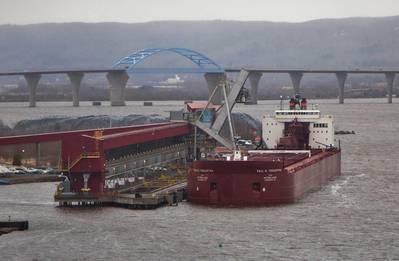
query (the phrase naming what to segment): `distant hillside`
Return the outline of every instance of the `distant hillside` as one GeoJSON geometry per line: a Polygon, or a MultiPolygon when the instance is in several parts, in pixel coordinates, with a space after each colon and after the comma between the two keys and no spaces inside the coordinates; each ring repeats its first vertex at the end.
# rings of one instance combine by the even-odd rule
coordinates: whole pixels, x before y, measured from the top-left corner
{"type": "MultiPolygon", "coordinates": [[[[206,21],[200,22],[188,21],[180,22],[174,21],[131,24],[111,23],[101,23],[89,24],[85,23],[41,24],[21,26],[9,25],[0,25],[0,70],[12,70],[78,67],[101,67],[110,66],[119,58],[135,50],[151,47],[185,47],[200,51],[212,58],[224,67],[239,67],[243,66],[275,68],[399,68],[399,16],[382,18],[359,18],[318,20],[302,23],[243,22],[229,21],[206,21]]],[[[175,58],[166,56],[155,62],[163,64],[172,64],[175,58]]]]}

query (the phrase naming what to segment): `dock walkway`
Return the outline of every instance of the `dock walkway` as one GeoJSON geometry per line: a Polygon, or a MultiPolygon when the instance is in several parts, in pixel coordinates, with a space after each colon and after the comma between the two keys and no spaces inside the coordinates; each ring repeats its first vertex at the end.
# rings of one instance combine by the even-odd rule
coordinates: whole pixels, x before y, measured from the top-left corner
{"type": "MultiPolygon", "coordinates": [[[[104,193],[100,195],[92,195],[74,194],[62,195],[64,194],[55,195],[55,201],[59,202],[59,206],[63,207],[82,206],[102,206],[104,205],[120,207],[132,209],[154,209],[166,205],[176,205],[186,198],[186,192],[187,182],[184,181],[164,187],[155,189],[151,191],[138,193],[130,193],[126,194],[122,193],[104,193]]],[[[123,191],[128,191],[133,188],[127,188],[123,191]]]]}

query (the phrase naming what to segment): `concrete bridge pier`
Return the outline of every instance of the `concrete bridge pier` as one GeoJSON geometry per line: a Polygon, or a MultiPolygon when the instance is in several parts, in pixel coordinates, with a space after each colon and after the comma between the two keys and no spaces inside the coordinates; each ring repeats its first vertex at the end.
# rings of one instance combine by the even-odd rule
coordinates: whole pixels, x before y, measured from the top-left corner
{"type": "MultiPolygon", "coordinates": [[[[210,97],[215,88],[224,81],[226,80],[226,74],[224,73],[206,73],[204,76],[206,80],[209,92],[209,97],[210,97]]],[[[219,105],[222,103],[222,97],[223,97],[221,89],[215,93],[215,94],[211,102],[214,104],[219,105]]]]}
{"type": "Polygon", "coordinates": [[[249,75],[249,79],[251,87],[250,94],[250,104],[257,104],[258,100],[258,96],[257,98],[258,92],[258,88],[259,82],[263,74],[258,72],[251,72],[249,75]]]}
{"type": "Polygon", "coordinates": [[[78,72],[71,72],[67,74],[70,80],[72,87],[72,91],[73,105],[74,107],[78,107],[79,106],[80,88],[82,80],[84,76],[84,73],[78,72]]]}
{"type": "Polygon", "coordinates": [[[300,94],[300,83],[303,76],[303,73],[301,72],[289,72],[290,77],[292,82],[295,94],[300,94]]]}
{"type": "Polygon", "coordinates": [[[392,98],[393,86],[395,78],[395,73],[385,73],[385,75],[387,83],[387,88],[388,102],[389,104],[392,103],[392,98]]]}
{"type": "Polygon", "coordinates": [[[343,72],[337,72],[336,75],[337,80],[338,84],[339,96],[339,104],[343,104],[344,102],[344,90],[345,84],[347,77],[347,73],[343,72]]]}
{"type": "Polygon", "coordinates": [[[24,74],[24,77],[27,83],[27,84],[29,91],[29,107],[36,107],[36,91],[38,83],[41,77],[41,74],[24,74]]]}
{"type": "Polygon", "coordinates": [[[119,72],[121,71],[117,71],[115,72],[110,72],[107,74],[107,78],[110,85],[110,96],[111,106],[125,106],[125,94],[126,84],[129,78],[129,77],[125,71],[119,72]]]}

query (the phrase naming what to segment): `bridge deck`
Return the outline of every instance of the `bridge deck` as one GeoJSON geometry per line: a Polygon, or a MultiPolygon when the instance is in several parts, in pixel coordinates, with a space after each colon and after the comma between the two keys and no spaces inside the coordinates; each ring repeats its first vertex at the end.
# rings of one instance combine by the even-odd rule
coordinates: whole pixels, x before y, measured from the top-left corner
{"type": "Polygon", "coordinates": [[[40,74],[58,74],[79,73],[100,73],[119,72],[123,72],[126,70],[122,69],[109,68],[105,69],[71,69],[51,70],[42,70],[22,71],[18,71],[0,72],[0,76],[15,76],[19,75],[40,74]]]}

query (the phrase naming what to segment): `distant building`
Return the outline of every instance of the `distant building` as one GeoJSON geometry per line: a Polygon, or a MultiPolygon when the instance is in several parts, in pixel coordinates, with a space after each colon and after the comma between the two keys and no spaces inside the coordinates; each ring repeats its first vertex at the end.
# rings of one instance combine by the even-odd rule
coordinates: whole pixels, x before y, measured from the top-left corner
{"type": "Polygon", "coordinates": [[[164,81],[159,82],[159,85],[153,87],[160,88],[180,88],[184,82],[184,80],[182,80],[177,74],[173,77],[169,78],[164,81]]]}

